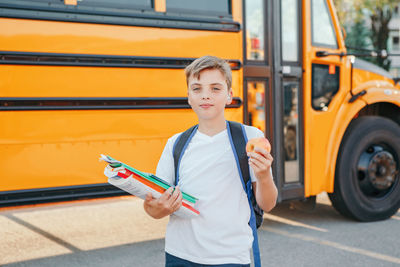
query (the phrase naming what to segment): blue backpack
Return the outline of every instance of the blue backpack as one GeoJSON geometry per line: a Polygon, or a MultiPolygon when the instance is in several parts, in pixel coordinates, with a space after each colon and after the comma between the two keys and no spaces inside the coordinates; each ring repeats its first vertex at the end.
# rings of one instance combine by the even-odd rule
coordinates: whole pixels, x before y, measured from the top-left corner
{"type": "MultiPolygon", "coordinates": [[[[249,224],[252,229],[254,239],[253,242],[253,251],[255,267],[261,266],[258,242],[257,230],[261,225],[263,221],[263,210],[258,206],[253,192],[246,150],[247,136],[243,124],[231,121],[227,121],[227,129],[230,142],[235,157],[236,163],[244,190],[247,194],[248,201],[250,206],[251,214],[249,224]]],[[[179,169],[180,161],[183,155],[183,154],[195,133],[199,125],[195,125],[184,132],[178,137],[173,146],[173,153],[175,173],[175,185],[177,185],[179,180],[179,169]]]]}

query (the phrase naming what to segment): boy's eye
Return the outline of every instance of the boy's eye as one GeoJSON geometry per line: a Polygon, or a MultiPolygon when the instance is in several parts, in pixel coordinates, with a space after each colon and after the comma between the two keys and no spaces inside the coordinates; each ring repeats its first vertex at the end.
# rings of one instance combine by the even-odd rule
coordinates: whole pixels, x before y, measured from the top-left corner
{"type": "Polygon", "coordinates": [[[194,91],[197,91],[201,89],[197,87],[196,87],[191,89],[194,91]]]}
{"type": "Polygon", "coordinates": [[[216,87],[214,87],[213,90],[222,90],[220,88],[216,87]]]}

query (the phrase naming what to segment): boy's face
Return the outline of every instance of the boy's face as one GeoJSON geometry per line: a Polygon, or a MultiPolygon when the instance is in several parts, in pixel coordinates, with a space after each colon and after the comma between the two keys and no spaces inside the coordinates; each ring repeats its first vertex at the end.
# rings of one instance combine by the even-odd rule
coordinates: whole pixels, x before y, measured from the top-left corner
{"type": "Polygon", "coordinates": [[[224,75],[217,69],[207,69],[200,72],[199,79],[192,76],[189,78],[188,91],[188,102],[200,120],[212,120],[218,118],[224,117],[224,110],[226,105],[232,103],[232,92],[231,88],[228,88],[224,75]]]}

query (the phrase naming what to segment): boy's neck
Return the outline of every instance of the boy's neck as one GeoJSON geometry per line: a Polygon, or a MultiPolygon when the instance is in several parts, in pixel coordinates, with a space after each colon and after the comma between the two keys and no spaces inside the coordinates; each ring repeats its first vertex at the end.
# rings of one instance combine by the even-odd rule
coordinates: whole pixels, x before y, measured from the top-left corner
{"type": "Polygon", "coordinates": [[[225,118],[224,118],[213,121],[207,120],[200,121],[199,119],[199,124],[198,131],[209,136],[213,136],[221,132],[226,129],[226,122],[225,118]]]}

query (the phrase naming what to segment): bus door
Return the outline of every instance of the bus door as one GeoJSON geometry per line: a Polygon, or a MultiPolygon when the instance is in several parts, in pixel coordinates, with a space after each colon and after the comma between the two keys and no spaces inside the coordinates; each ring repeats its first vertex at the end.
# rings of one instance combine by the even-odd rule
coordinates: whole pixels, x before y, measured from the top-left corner
{"type": "Polygon", "coordinates": [[[330,159],[329,155],[332,148],[338,140],[328,141],[334,131],[335,120],[343,104],[343,98],[348,92],[350,83],[351,75],[348,58],[336,56],[345,51],[344,42],[339,28],[332,1],[312,0],[308,2],[304,12],[311,19],[305,20],[304,28],[307,33],[307,41],[303,43],[307,46],[304,50],[307,54],[304,67],[307,70],[304,77],[307,84],[307,96],[304,98],[306,102],[306,117],[308,122],[306,132],[307,140],[312,140],[312,144],[306,143],[307,159],[307,174],[305,195],[314,195],[319,193],[323,189],[329,192],[333,173],[329,174],[327,169],[330,164],[334,164],[335,161],[330,159]],[[327,53],[336,55],[321,56],[319,55],[327,53]]]}
{"type": "Polygon", "coordinates": [[[298,0],[282,0],[278,1],[274,1],[275,5],[273,14],[277,14],[273,28],[274,36],[273,40],[274,44],[274,83],[275,123],[274,127],[277,145],[278,143],[275,159],[281,164],[277,164],[277,170],[279,177],[278,185],[280,193],[280,200],[292,199],[296,199],[304,197],[304,173],[303,128],[302,96],[303,88],[302,36],[302,1],[298,0]]]}
{"type": "Polygon", "coordinates": [[[300,32],[301,26],[301,0],[280,0],[272,1],[253,0],[245,1],[244,12],[244,44],[245,48],[244,63],[244,87],[246,99],[244,109],[244,122],[263,130],[272,144],[274,160],[273,166],[275,182],[279,189],[279,200],[304,198],[302,122],[301,106],[302,90],[302,40],[300,32]]]}
{"type": "MultiPolygon", "coordinates": [[[[245,124],[251,125],[256,127],[263,131],[271,143],[274,156],[276,148],[273,129],[274,126],[273,113],[272,71],[272,53],[271,49],[273,45],[270,38],[272,21],[271,12],[272,1],[256,0],[245,0],[243,8],[243,53],[243,78],[244,84],[243,88],[244,92],[244,115],[243,120],[245,124]]],[[[275,168],[273,168],[275,175],[275,168]]]]}

